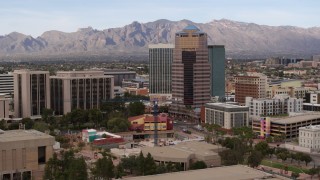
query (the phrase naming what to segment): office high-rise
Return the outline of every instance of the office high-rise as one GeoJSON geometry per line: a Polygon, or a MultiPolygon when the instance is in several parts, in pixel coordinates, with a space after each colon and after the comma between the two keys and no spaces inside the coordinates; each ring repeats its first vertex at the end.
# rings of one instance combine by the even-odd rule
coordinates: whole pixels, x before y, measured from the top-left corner
{"type": "Polygon", "coordinates": [[[166,95],[171,94],[171,69],[173,58],[173,53],[174,45],[172,44],[151,44],[153,45],[149,45],[149,92],[151,95],[156,94],[161,94],[166,95]]]}
{"type": "Polygon", "coordinates": [[[208,61],[208,57],[207,34],[201,31],[196,27],[192,25],[189,25],[180,32],[175,33],[175,40],[174,57],[172,67],[172,95],[173,101],[170,112],[177,115],[185,115],[184,109],[194,109],[199,108],[210,101],[210,65],[208,61]]]}
{"type": "Polygon", "coordinates": [[[208,46],[209,56],[209,61],[211,68],[211,97],[216,97],[223,98],[225,95],[225,49],[224,45],[210,45],[208,46]]]}
{"type": "Polygon", "coordinates": [[[70,112],[75,109],[88,109],[99,108],[101,103],[108,100],[112,99],[114,96],[114,77],[105,75],[103,71],[58,71],[56,76],[50,76],[51,92],[51,107],[54,111],[56,115],[62,115],[70,112]]]}
{"type": "Polygon", "coordinates": [[[11,74],[0,74],[0,94],[13,94],[13,75],[11,74]]]}
{"type": "Polygon", "coordinates": [[[246,74],[248,75],[246,76],[235,76],[235,101],[243,105],[245,104],[245,98],[247,97],[260,98],[266,98],[266,94],[267,80],[268,80],[267,76],[261,73],[251,72],[246,74]]]}
{"type": "Polygon", "coordinates": [[[13,72],[14,80],[14,111],[15,117],[20,117],[25,118],[23,117],[40,116],[44,108],[50,108],[50,102],[49,71],[40,71],[20,70],[16,70],[13,72]]]}

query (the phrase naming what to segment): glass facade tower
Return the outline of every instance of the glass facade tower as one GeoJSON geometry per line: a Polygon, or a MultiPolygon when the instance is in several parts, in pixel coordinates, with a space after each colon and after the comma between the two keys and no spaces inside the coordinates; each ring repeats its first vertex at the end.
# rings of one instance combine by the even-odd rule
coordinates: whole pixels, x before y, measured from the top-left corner
{"type": "Polygon", "coordinates": [[[209,61],[211,68],[211,97],[216,97],[223,98],[225,95],[225,49],[224,45],[209,45],[208,47],[209,61]]]}

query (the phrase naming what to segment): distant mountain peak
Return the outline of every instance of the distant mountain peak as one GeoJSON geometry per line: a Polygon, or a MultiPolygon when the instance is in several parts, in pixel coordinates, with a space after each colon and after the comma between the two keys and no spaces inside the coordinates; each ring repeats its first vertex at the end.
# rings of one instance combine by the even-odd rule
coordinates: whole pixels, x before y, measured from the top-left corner
{"type": "Polygon", "coordinates": [[[225,45],[227,56],[243,58],[252,57],[265,57],[281,55],[281,56],[300,57],[307,57],[316,54],[320,54],[320,27],[306,28],[302,28],[291,26],[272,26],[260,25],[253,23],[240,22],[227,19],[213,20],[207,23],[198,23],[185,19],[178,21],[172,21],[165,19],[161,19],[151,22],[143,23],[135,21],[123,27],[106,29],[101,31],[94,29],[90,26],[85,28],[79,28],[78,31],[69,33],[53,30],[45,32],[40,36],[36,38],[15,32],[0,37],[0,56],[20,54],[60,55],[74,53],[99,54],[112,53],[114,54],[126,52],[137,53],[147,53],[148,44],[161,43],[174,43],[175,33],[182,30],[189,25],[194,25],[202,31],[208,33],[208,44],[220,44],[225,45]]]}

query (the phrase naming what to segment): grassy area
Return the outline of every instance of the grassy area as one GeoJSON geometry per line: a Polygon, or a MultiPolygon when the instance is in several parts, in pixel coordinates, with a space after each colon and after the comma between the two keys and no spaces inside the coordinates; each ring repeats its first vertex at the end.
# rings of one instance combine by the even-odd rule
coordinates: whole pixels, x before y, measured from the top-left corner
{"type": "MultiPolygon", "coordinates": [[[[262,165],[271,167],[280,169],[284,169],[285,165],[285,164],[277,162],[273,162],[272,160],[272,162],[269,160],[263,160],[261,164],[262,165]]],[[[288,167],[288,171],[290,171],[298,173],[308,173],[309,170],[307,169],[301,168],[291,165],[287,165],[288,167]]]]}

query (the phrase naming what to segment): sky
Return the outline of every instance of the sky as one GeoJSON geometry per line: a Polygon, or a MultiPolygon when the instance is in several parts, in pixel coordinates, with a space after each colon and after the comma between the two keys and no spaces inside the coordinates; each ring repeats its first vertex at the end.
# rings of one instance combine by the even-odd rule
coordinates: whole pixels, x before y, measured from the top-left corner
{"type": "Polygon", "coordinates": [[[80,28],[91,26],[92,28],[100,30],[109,28],[120,27],[136,21],[143,23],[154,21],[160,19],[166,19],[176,21],[186,19],[199,23],[206,23],[213,20],[226,19],[274,26],[287,25],[305,27],[320,27],[320,0],[3,0],[0,4],[0,35],[5,35],[15,31],[36,37],[49,30],[57,30],[67,32],[72,32],[76,31],[80,28]]]}

